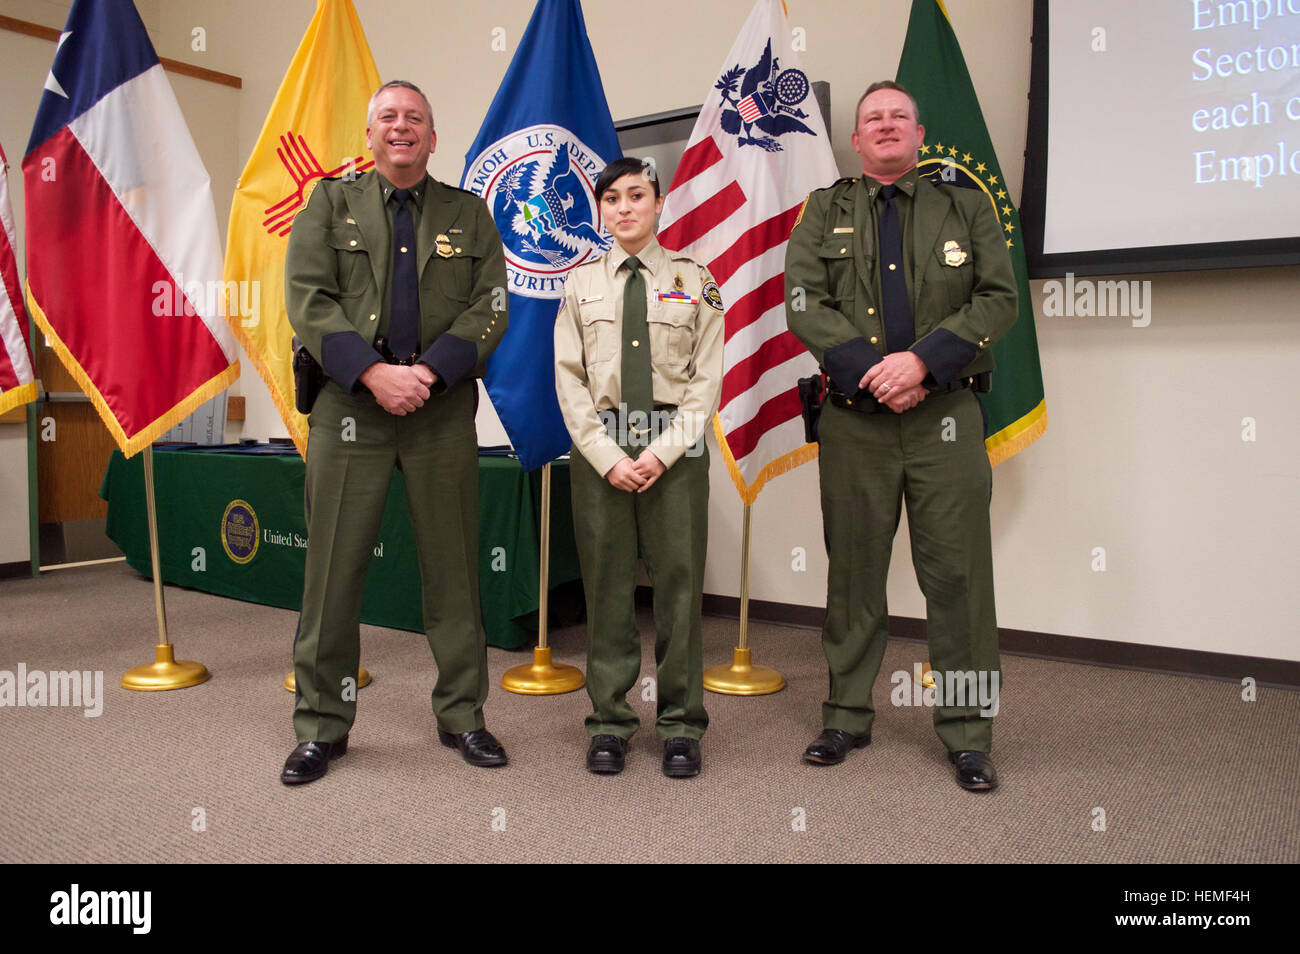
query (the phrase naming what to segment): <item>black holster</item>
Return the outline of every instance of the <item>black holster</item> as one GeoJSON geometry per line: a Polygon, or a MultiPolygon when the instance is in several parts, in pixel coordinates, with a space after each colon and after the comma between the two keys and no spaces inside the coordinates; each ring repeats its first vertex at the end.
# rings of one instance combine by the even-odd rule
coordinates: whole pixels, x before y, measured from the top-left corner
{"type": "Polygon", "coordinates": [[[295,406],[298,412],[305,415],[310,414],[316,400],[325,382],[326,377],[322,367],[295,336],[293,340],[293,359],[292,363],[295,385],[295,406]]]}
{"type": "Polygon", "coordinates": [[[797,384],[805,430],[805,440],[810,443],[818,443],[818,425],[822,407],[827,395],[826,377],[822,372],[809,377],[798,379],[797,384]]]}

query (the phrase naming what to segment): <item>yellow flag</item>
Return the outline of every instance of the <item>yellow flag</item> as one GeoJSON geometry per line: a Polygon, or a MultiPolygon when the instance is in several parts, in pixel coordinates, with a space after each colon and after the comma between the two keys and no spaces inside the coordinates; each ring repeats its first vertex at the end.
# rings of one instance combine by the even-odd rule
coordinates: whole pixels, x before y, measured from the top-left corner
{"type": "Polygon", "coordinates": [[[291,224],[320,178],[362,173],[374,164],[365,147],[366,107],[380,79],[352,0],[318,0],[316,12],[279,88],[257,142],[240,178],[230,214],[224,272],[228,316],[235,334],[261,374],[300,454],[305,452],[308,418],[295,410],[292,368],[292,333],[284,303],[284,267],[291,224]]]}

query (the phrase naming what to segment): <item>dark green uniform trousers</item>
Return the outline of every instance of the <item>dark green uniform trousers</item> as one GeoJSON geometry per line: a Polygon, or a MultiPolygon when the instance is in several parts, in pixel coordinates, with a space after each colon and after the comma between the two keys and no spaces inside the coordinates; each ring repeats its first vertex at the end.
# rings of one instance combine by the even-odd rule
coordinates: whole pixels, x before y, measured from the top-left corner
{"type": "MultiPolygon", "coordinates": [[[[929,654],[936,677],[948,671],[1000,673],[993,586],[989,513],[991,470],[985,449],[982,417],[977,398],[969,389],[930,397],[901,416],[889,411],[868,415],[826,403],[820,422],[820,482],[829,567],[827,610],[822,643],[830,671],[830,695],[823,707],[823,726],[858,734],[870,732],[874,716],[871,694],[888,638],[886,580],[902,502],[906,499],[913,561],[920,588],[926,599],[929,654]]],[[[991,751],[992,719],[983,717],[972,693],[966,706],[937,705],[934,714],[935,729],[949,751],[991,751]]]]}
{"type": "Polygon", "coordinates": [[[474,401],[475,381],[471,379],[432,399],[413,413],[399,417],[385,412],[368,392],[348,395],[330,381],[322,391],[312,411],[306,459],[306,504],[309,533],[302,612],[293,651],[297,693],[293,722],[298,741],[341,741],[356,718],[356,688],[345,689],[344,679],[355,680],[360,659],[359,622],[365,578],[378,537],[394,465],[403,471],[420,568],[424,626],[439,671],[431,702],[438,727],[454,734],[483,728],[482,706],[488,687],[485,638],[480,622],[478,595],[478,480],[474,401]]]}
{"type": "Polygon", "coordinates": [[[653,589],[653,613],[656,632],[657,694],[656,732],[661,739],[677,737],[701,738],[709,721],[703,705],[701,609],[707,535],[709,481],[707,449],[701,444],[699,457],[683,456],[643,494],[615,489],[574,448],[571,458],[571,493],[575,535],[586,595],[588,640],[587,689],[594,711],[585,721],[588,735],[607,734],[629,739],[640,722],[626,698],[640,674],[641,650],[635,611],[636,563],[641,556],[653,589]]]}

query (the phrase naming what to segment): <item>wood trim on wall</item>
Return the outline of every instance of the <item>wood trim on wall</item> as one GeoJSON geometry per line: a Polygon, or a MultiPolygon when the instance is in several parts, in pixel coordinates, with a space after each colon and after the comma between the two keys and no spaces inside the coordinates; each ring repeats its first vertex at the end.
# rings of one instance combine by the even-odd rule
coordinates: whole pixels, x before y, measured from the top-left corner
{"type": "MultiPolygon", "coordinates": [[[[240,77],[201,67],[164,57],[159,57],[161,63],[168,71],[237,89],[242,89],[242,81],[240,77]]],[[[59,40],[60,30],[10,17],[0,15],[0,29],[55,42],[59,40]]]]}
{"type": "MultiPolygon", "coordinates": [[[[1249,675],[1261,686],[1300,688],[1300,661],[1285,660],[1011,629],[999,627],[999,647],[1002,652],[1045,659],[1167,674],[1205,677],[1238,682],[1249,675]]],[[[750,599],[750,620],[820,631],[825,615],[825,608],[750,599]]],[[[890,638],[925,641],[925,621],[917,618],[890,616],[890,638]]],[[[739,598],[705,593],[703,597],[703,613],[713,616],[739,618],[739,598]]]]}

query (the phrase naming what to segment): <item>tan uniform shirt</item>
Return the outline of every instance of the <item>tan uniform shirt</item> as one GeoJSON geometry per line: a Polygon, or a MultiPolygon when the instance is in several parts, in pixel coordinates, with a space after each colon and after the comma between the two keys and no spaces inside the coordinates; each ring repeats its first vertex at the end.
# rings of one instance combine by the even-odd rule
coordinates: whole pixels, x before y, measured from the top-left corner
{"type": "MultiPolygon", "coordinates": [[[[665,251],[654,238],[638,256],[647,291],[647,316],[651,353],[653,398],[656,405],[676,405],[677,414],[646,447],[668,468],[702,437],[718,407],[723,371],[724,313],[716,285],[707,268],[683,253],[665,251]]],[[[627,456],[598,417],[600,411],[619,411],[621,400],[622,303],[628,272],[620,269],[628,255],[615,241],[610,251],[599,259],[576,267],[567,276],[555,330],[556,387],[559,406],[576,448],[602,476],[627,456]]]]}

